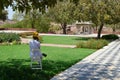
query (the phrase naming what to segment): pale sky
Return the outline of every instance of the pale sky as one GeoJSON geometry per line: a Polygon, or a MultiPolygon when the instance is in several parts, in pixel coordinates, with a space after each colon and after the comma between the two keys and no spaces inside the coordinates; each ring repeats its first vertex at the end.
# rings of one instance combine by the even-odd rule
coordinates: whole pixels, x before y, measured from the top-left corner
{"type": "Polygon", "coordinates": [[[12,19],[14,12],[11,7],[8,7],[7,12],[8,10],[8,19],[12,19]]]}

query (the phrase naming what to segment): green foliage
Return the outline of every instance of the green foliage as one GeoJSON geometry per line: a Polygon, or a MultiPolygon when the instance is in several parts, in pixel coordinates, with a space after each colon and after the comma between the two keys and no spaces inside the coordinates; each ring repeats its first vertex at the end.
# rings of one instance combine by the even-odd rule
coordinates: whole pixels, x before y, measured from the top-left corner
{"type": "Polygon", "coordinates": [[[51,25],[49,29],[49,33],[56,33],[59,29],[60,31],[60,29],[59,25],[51,25]]]}
{"type": "Polygon", "coordinates": [[[110,40],[114,40],[119,39],[119,36],[115,34],[107,34],[109,35],[104,35],[103,34],[102,39],[110,40]]]}
{"type": "Polygon", "coordinates": [[[5,24],[0,26],[3,28],[7,28],[8,26],[11,27],[13,26],[10,24],[5,24]]]}
{"type": "MultiPolygon", "coordinates": [[[[19,21],[15,22],[17,23],[11,24],[5,24],[0,27],[7,28],[33,28],[37,29],[38,32],[45,32],[45,33],[49,31],[50,23],[50,22],[49,18],[44,15],[38,14],[38,16],[36,11],[36,15],[32,16],[31,14],[32,17],[29,16],[31,15],[26,15],[23,20],[19,21]],[[36,18],[35,19],[35,17],[36,17],[36,18]]],[[[34,13],[33,12],[33,14],[34,14],[34,13]]]]}
{"type": "Polygon", "coordinates": [[[18,33],[20,37],[25,38],[27,38],[27,36],[32,36],[33,34],[33,32],[21,32],[23,33],[18,33]]]}
{"type": "Polygon", "coordinates": [[[2,13],[0,15],[0,20],[1,20],[5,21],[8,17],[7,18],[8,12],[6,10],[2,10],[2,13]]]}
{"type": "Polygon", "coordinates": [[[100,39],[102,40],[91,39],[87,41],[81,41],[78,43],[76,45],[77,48],[86,48],[95,49],[99,49],[105,46],[109,43],[107,40],[104,40],[100,39]]]}
{"type": "Polygon", "coordinates": [[[10,6],[14,9],[12,10],[17,10],[22,12],[26,12],[26,13],[30,11],[32,9],[39,9],[39,11],[44,12],[45,12],[46,8],[45,6],[50,7],[55,5],[53,4],[55,4],[57,0],[0,0],[0,6],[1,4],[0,9],[0,15],[2,11],[3,10],[8,7],[10,6]]]}
{"type": "MultiPolygon", "coordinates": [[[[33,36],[33,32],[22,32],[24,33],[19,33],[19,36],[23,38],[28,38],[32,36],[33,36]]],[[[43,41],[42,36],[39,35],[39,40],[42,44],[43,41]]]]}
{"type": "MultiPolygon", "coordinates": [[[[45,12],[46,11],[46,7],[53,7],[57,2],[57,0],[0,0],[0,6],[1,4],[0,9],[0,15],[2,11],[3,10],[8,7],[10,6],[14,9],[12,10],[17,10],[23,12],[25,11],[26,13],[30,11],[32,9],[39,9],[40,12],[45,12]]],[[[76,3],[80,0],[69,0],[75,3],[76,4],[78,4],[76,3]]],[[[63,1],[65,0],[61,0],[59,1],[63,1]]]]}
{"type": "Polygon", "coordinates": [[[66,34],[66,27],[68,23],[73,23],[74,20],[73,15],[74,10],[75,6],[76,5],[72,3],[68,0],[64,0],[63,2],[58,1],[56,5],[48,10],[48,14],[47,12],[48,15],[53,21],[58,23],[61,24],[61,29],[63,29],[63,34],[66,34]]]}
{"type": "Polygon", "coordinates": [[[48,17],[47,18],[45,14],[41,14],[38,10],[31,10],[27,15],[26,13],[23,19],[23,20],[20,21],[16,23],[11,25],[11,27],[14,26],[12,27],[23,28],[32,28],[37,29],[38,32],[48,32],[50,25],[50,21],[48,17]]]}
{"type": "Polygon", "coordinates": [[[14,14],[13,13],[13,17],[12,20],[17,21],[18,21],[22,20],[25,14],[20,12],[16,10],[14,14]]]}
{"type": "Polygon", "coordinates": [[[40,16],[39,17],[36,21],[35,19],[35,28],[36,28],[38,32],[45,33],[49,31],[50,25],[50,19],[44,15],[40,16]]]}
{"type": "Polygon", "coordinates": [[[96,37],[100,38],[101,32],[104,25],[105,24],[115,24],[119,22],[120,22],[120,16],[119,18],[120,12],[120,0],[79,0],[79,3],[76,7],[75,12],[74,10],[74,15],[76,15],[75,18],[79,21],[90,21],[96,25],[97,26],[99,26],[98,31],[98,36],[96,37]]]}
{"type": "Polygon", "coordinates": [[[11,45],[12,44],[13,45],[17,45],[22,43],[19,41],[13,40],[15,41],[12,41],[11,45]]]}
{"type": "Polygon", "coordinates": [[[52,17],[50,18],[56,22],[63,24],[64,23],[69,23],[73,21],[73,15],[72,14],[74,10],[75,5],[68,0],[66,2],[66,0],[62,2],[58,1],[56,5],[54,7],[50,8],[48,14],[49,12],[49,16],[52,17]]]}
{"type": "Polygon", "coordinates": [[[18,21],[18,22],[11,24],[7,23],[9,24],[5,24],[0,27],[7,28],[31,28],[29,24],[23,21],[18,21]]]}
{"type": "Polygon", "coordinates": [[[24,22],[32,28],[35,28],[36,24],[35,25],[36,21],[39,21],[40,23],[39,19],[41,16],[41,12],[40,12],[37,10],[31,10],[29,13],[25,14],[24,18],[23,19],[24,22]]]}
{"type": "Polygon", "coordinates": [[[16,41],[20,41],[20,38],[18,34],[12,33],[0,33],[0,43],[5,42],[11,42],[16,41]]]}

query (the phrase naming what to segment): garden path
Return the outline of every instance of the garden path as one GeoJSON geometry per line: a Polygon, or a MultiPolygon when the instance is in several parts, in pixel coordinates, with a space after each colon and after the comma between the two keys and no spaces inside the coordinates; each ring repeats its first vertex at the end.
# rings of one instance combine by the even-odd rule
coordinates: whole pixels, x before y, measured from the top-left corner
{"type": "Polygon", "coordinates": [[[63,72],[53,77],[51,80],[120,80],[120,40],[116,40],[116,41],[111,42],[109,45],[104,47],[105,48],[100,49],[92,54],[81,61],[77,63],[63,72]]]}

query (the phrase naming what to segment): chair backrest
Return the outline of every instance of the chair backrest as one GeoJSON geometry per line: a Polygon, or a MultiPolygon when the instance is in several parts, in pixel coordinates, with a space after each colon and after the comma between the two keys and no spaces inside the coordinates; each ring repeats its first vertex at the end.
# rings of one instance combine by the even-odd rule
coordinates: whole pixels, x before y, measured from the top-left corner
{"type": "Polygon", "coordinates": [[[33,53],[32,59],[36,60],[40,60],[41,59],[39,55],[38,57],[39,49],[32,49],[32,53],[33,53]]]}

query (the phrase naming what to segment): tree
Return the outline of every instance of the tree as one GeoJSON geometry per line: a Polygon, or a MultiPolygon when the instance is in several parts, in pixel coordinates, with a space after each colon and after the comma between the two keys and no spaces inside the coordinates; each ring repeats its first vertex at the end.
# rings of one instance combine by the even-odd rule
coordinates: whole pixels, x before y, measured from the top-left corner
{"type": "Polygon", "coordinates": [[[32,11],[28,12],[29,13],[25,16],[28,17],[28,21],[29,20],[32,27],[33,28],[35,28],[35,23],[37,19],[38,21],[39,16],[41,16],[41,13],[37,10],[30,10],[32,11]]]}
{"type": "Polygon", "coordinates": [[[120,30],[120,23],[116,23],[118,24],[111,24],[107,25],[107,27],[111,27],[114,34],[117,30],[120,30]]]}
{"type": "Polygon", "coordinates": [[[38,32],[42,32],[45,33],[49,31],[50,25],[50,19],[45,15],[47,14],[42,14],[44,15],[39,16],[37,20],[35,22],[35,28],[36,28],[38,32]]]}
{"type": "Polygon", "coordinates": [[[2,9],[3,11],[6,7],[7,9],[9,5],[10,6],[15,10],[17,10],[23,12],[25,11],[28,12],[32,9],[38,9],[42,12],[44,12],[47,5],[47,8],[49,6],[53,6],[56,2],[58,0],[0,0],[0,15],[2,13],[2,9]]]}
{"type": "Polygon", "coordinates": [[[31,10],[31,12],[29,12],[26,14],[24,14],[24,16],[22,20],[20,21],[22,26],[26,27],[27,28],[32,28],[37,29],[38,32],[48,32],[50,25],[50,21],[48,17],[47,18],[45,13],[43,14],[41,13],[37,10],[31,10]]]}
{"type": "Polygon", "coordinates": [[[120,22],[120,16],[119,18],[120,12],[120,0],[80,0],[79,5],[77,7],[79,11],[79,13],[77,13],[78,17],[80,21],[91,21],[97,26],[99,26],[98,33],[98,37],[97,35],[98,40],[100,38],[102,29],[105,24],[111,24],[120,22]]]}
{"type": "Polygon", "coordinates": [[[48,16],[52,18],[51,19],[60,24],[61,24],[61,28],[63,29],[63,34],[66,34],[66,30],[67,24],[72,22],[73,20],[72,16],[73,16],[74,7],[75,5],[68,0],[66,0],[62,2],[58,1],[56,5],[54,7],[50,8],[48,14],[50,15],[48,16]]]}
{"type": "MultiPolygon", "coordinates": [[[[32,9],[39,9],[41,13],[42,12],[45,12],[46,7],[50,7],[54,6],[57,2],[58,1],[65,1],[63,0],[0,0],[0,15],[2,13],[2,9],[3,11],[4,9],[9,7],[10,6],[14,9],[12,10],[17,10],[23,12],[25,11],[26,13],[30,11],[32,9]]],[[[80,0],[71,0],[69,1],[76,3],[74,4],[78,4],[78,1],[80,0]]]]}
{"type": "Polygon", "coordinates": [[[11,20],[18,21],[22,20],[25,15],[25,14],[18,11],[15,11],[14,15],[13,13],[13,19],[11,20]]]}
{"type": "Polygon", "coordinates": [[[3,10],[1,14],[0,15],[0,19],[4,21],[9,18],[8,17],[8,15],[7,17],[8,13],[6,10],[3,10]]]}

